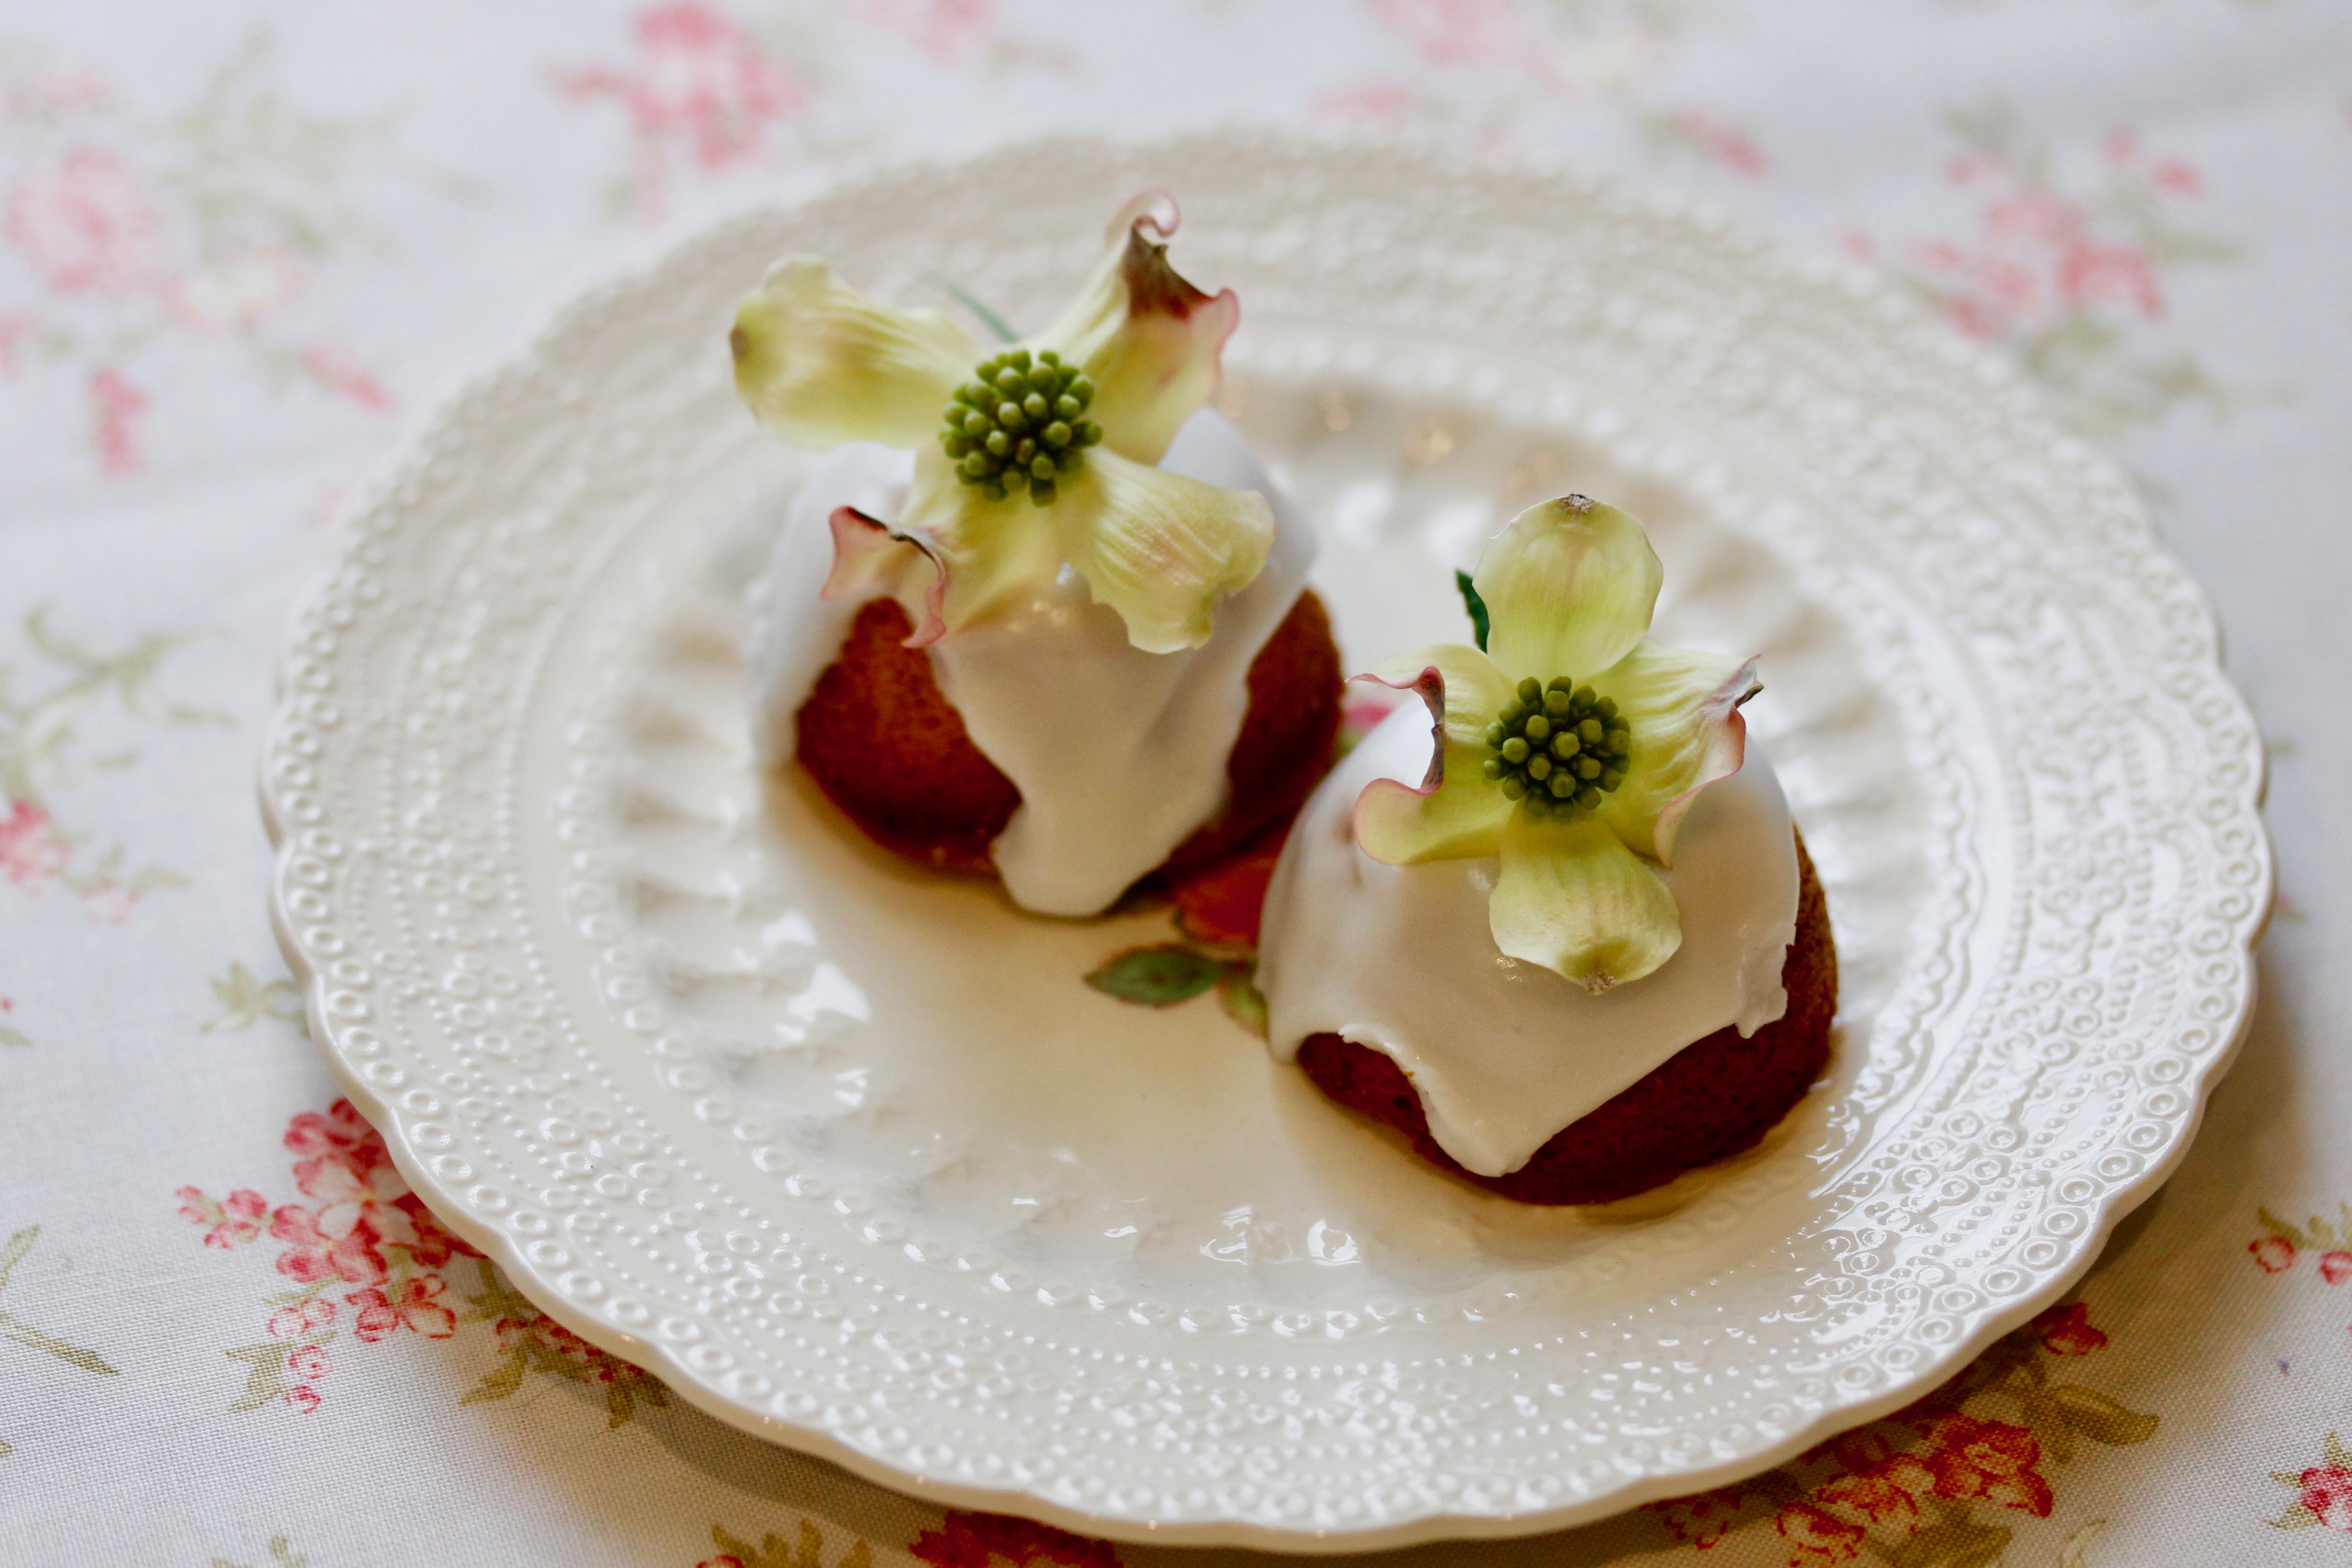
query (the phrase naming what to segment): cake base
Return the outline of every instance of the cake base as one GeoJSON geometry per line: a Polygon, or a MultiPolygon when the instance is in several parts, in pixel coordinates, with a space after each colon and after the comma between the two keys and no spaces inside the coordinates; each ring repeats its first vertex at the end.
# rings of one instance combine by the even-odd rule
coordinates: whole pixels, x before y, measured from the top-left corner
{"type": "MultiPolygon", "coordinates": [[[[796,758],[829,800],[877,845],[920,865],[945,871],[993,875],[990,849],[1022,802],[1017,787],[971,742],[961,715],[939,690],[927,653],[901,646],[913,629],[904,608],[887,597],[860,607],[834,662],[824,670],[796,716],[796,758]]],[[[1200,864],[1245,843],[1261,829],[1295,813],[1329,766],[1340,716],[1341,673],[1326,609],[1312,592],[1305,592],[1260,650],[1246,675],[1250,703],[1226,766],[1232,794],[1226,811],[1180,843],[1158,872],[1200,864]]]]}
{"type": "Polygon", "coordinates": [[[1782,1016],[1744,1038],[1729,1025],[1690,1045],[1633,1085],[1552,1136],[1522,1167],[1499,1177],[1465,1172],[1432,1138],[1423,1106],[1407,1073],[1386,1055],[1328,1032],[1309,1037],[1299,1048],[1297,1063],[1326,1096],[1404,1132],[1420,1156],[1481,1186],[1524,1203],[1555,1205],[1609,1202],[1649,1190],[1690,1169],[1750,1148],[1803,1097],[1826,1063],[1837,991],[1836,956],[1823,894],[1800,834],[1796,846],[1801,883],[1795,934],[1784,962],[1782,979],[1790,1003],[1782,1016]]]}

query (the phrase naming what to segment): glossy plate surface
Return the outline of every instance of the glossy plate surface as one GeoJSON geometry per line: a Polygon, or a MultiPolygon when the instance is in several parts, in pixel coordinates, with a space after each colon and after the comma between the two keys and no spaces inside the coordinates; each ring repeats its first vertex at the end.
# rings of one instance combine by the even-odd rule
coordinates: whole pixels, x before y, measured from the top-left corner
{"type": "Polygon", "coordinates": [[[2116,472],[2053,428],[2007,372],[1876,284],[1794,262],[1730,223],[1581,176],[1253,133],[907,170],[725,223],[581,297],[446,405],[352,511],[345,559],[297,617],[264,770],[279,929],[327,1056],[420,1192],[551,1313],[728,1421],[943,1501],[1027,1513],[1110,1536],[1313,1551],[1542,1531],[1740,1477],[1916,1396],[2063,1289],[2179,1157],[2248,1016],[2270,881],[2256,731],[2219,668],[2211,616],[2116,472]],[[722,337],[735,300],[781,253],[808,250],[882,297],[941,305],[947,279],[1022,324],[1046,320],[1083,270],[1106,215],[1146,183],[1181,195],[1183,270],[1244,300],[1224,404],[1327,531],[1318,578],[1351,665],[1464,632],[1450,571],[1524,500],[1574,489],[1647,517],[1670,572],[1663,638],[1763,657],[1769,690],[1750,707],[1829,890],[1845,982],[1832,1079],[1755,1154],[1608,1210],[1531,1212],[1437,1176],[1318,1097],[1204,996],[1155,1011],[1082,984],[1114,952],[1176,937],[1165,910],[1092,923],[1028,918],[988,888],[918,877],[849,836],[803,784],[759,776],[746,746],[739,590],[803,459],[758,435],[733,398],[722,337]]]}

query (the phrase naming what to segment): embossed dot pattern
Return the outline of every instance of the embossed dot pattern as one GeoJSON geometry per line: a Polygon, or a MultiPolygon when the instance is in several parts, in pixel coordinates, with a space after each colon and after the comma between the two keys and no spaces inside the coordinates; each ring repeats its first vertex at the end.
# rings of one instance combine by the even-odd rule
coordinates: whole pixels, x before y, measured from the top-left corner
{"type": "MultiPolygon", "coordinates": [[[[1207,137],[1152,156],[1063,148],[1049,178],[1017,147],[969,170],[908,170],[791,211],[742,216],[586,295],[526,349],[449,401],[401,464],[354,505],[347,554],[299,617],[264,769],[280,924],[335,1067],[435,1205],[555,1314],[730,1420],[951,1498],[1167,1542],[1252,1542],[1311,1529],[1361,1545],[1552,1527],[1743,1475],[1919,1394],[2059,1289],[2180,1152],[2251,1003],[2250,948],[2271,894],[2255,731],[2218,669],[2210,613],[2113,470],[2053,429],[2009,373],[1892,295],[1837,268],[1799,266],[1717,215],[1633,197],[1597,180],[1207,137]],[[1276,1237],[1264,1215],[1235,1222],[1230,1288],[1178,1290],[936,1212],[842,1162],[819,1126],[742,1089],[707,997],[757,995],[849,1110],[890,1090],[856,1074],[856,1029],[821,921],[751,879],[686,881],[666,870],[750,842],[751,815],[671,790],[636,760],[656,744],[737,745],[699,689],[732,668],[666,539],[686,501],[781,472],[733,405],[710,325],[777,253],[809,249],[887,297],[947,275],[1019,319],[1051,308],[1118,196],[1154,179],[1182,185],[1187,271],[1249,302],[1233,353],[1241,422],[1278,459],[1329,428],[1334,395],[1399,437],[1328,500],[1337,535],[1377,537],[1436,462],[1486,474],[1492,493],[1546,486],[1548,453],[1586,454],[1684,520],[1663,626],[1719,603],[1769,658],[1758,722],[1815,849],[1851,974],[1835,1075],[1787,1138],[1656,1215],[1480,1277],[1413,1278],[1393,1240],[1276,1237]],[[1309,1292],[1263,1261],[1277,1244],[1334,1263],[1309,1292]],[[1776,604],[1741,598],[1743,562],[1796,588],[1776,604]]],[[[1414,517],[1435,554],[1460,553],[1460,517],[1414,517]]]]}

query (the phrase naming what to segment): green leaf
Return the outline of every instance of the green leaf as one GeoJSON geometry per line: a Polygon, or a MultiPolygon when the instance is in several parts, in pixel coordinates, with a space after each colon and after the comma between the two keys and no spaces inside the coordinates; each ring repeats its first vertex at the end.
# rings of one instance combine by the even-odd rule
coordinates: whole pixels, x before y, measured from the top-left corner
{"type": "Polygon", "coordinates": [[[1234,963],[1216,982],[1219,999],[1229,1016],[1245,1030],[1261,1039],[1268,1036],[1267,1003],[1254,981],[1254,964],[1234,963]]]}
{"type": "Polygon", "coordinates": [[[5,1314],[0,1314],[0,1337],[47,1353],[79,1368],[99,1374],[114,1375],[117,1372],[94,1352],[65,1343],[41,1331],[18,1322],[5,1314]]]}
{"type": "Polygon", "coordinates": [[[2287,1240],[2298,1248],[2310,1248],[2313,1245],[2312,1240],[2298,1227],[2278,1217],[2265,1207],[2258,1207],[2257,1213],[2260,1223],[2273,1235],[2287,1240]]]}
{"type": "Polygon", "coordinates": [[[1463,597],[1472,626],[1476,647],[1483,653],[1486,649],[1490,626],[1489,613],[1484,600],[1475,588],[1470,574],[1457,569],[1454,574],[1457,588],[1463,597]]]}
{"type": "Polygon", "coordinates": [[[1009,344],[1017,341],[1018,335],[1002,316],[972,294],[944,276],[931,275],[925,279],[955,300],[978,319],[1002,342],[1009,344]]]}
{"type": "Polygon", "coordinates": [[[2042,1397],[2059,1410],[2067,1425],[2093,1440],[2114,1447],[2145,1442],[2155,1434],[2160,1420],[2156,1415],[2133,1412],[2105,1394],[2077,1385],[2063,1384],[2049,1387],[2042,1397]]]}
{"type": "Polygon", "coordinates": [[[34,1226],[15,1233],[5,1245],[0,1245],[0,1289],[5,1289],[13,1268],[28,1251],[39,1236],[40,1226],[34,1226]]]}
{"type": "Polygon", "coordinates": [[[631,1421],[635,1414],[635,1402],[626,1383],[617,1381],[606,1386],[606,1400],[608,1414],[608,1429],[616,1428],[631,1421]]]}
{"type": "Polygon", "coordinates": [[[1958,1519],[1924,1529],[1886,1555],[1893,1568],[1991,1568],[1999,1563],[2012,1537],[2011,1531],[1958,1519]]]}
{"type": "Polygon", "coordinates": [[[0,1025],[0,1046],[22,1047],[29,1047],[32,1044],[30,1038],[13,1027],[0,1025]]]}
{"type": "Polygon", "coordinates": [[[2281,1519],[2270,1522],[2276,1528],[2291,1530],[2306,1528],[2323,1523],[2320,1516],[2298,1500],[2290,1507],[2281,1519]]]}
{"type": "Polygon", "coordinates": [[[519,1349],[508,1353],[501,1363],[484,1375],[459,1401],[461,1405],[501,1400],[512,1395],[520,1387],[527,1369],[527,1355],[519,1349]]]}
{"type": "Polygon", "coordinates": [[[2024,1398],[2021,1411],[2023,1423],[2031,1429],[2036,1439],[2053,1460],[2063,1464],[2072,1459],[2074,1447],[2074,1432],[2067,1408],[2062,1402],[2047,1393],[2037,1392],[2024,1398]]]}
{"type": "Polygon", "coordinates": [[[244,1392],[228,1407],[231,1413],[241,1413],[263,1407],[286,1393],[284,1372],[290,1347],[282,1343],[255,1345],[225,1352],[230,1359],[248,1363],[251,1368],[244,1392]]]}
{"type": "Polygon", "coordinates": [[[2336,1432],[2327,1433],[2324,1454],[2326,1464],[2338,1468],[2352,1468],[2352,1457],[2347,1455],[2336,1432]]]}
{"type": "Polygon", "coordinates": [[[2108,1521],[2100,1520],[2089,1522],[2073,1533],[2062,1546],[2058,1568],[2087,1568],[2084,1553],[2088,1544],[2105,1531],[2108,1521]]]}
{"type": "Polygon", "coordinates": [[[1120,1000],[1151,1007],[1167,1007],[1198,995],[1216,983],[1224,968],[1224,963],[1181,943],[1169,943],[1127,950],[1085,977],[1087,984],[1120,1000]]]}

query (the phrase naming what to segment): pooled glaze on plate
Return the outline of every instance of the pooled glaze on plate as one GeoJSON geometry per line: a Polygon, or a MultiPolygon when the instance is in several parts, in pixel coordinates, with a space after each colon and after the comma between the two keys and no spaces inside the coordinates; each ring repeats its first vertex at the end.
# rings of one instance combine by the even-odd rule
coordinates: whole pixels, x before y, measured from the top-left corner
{"type": "MultiPolygon", "coordinates": [[[[1265,565],[1247,587],[1217,608],[1213,633],[1202,647],[1162,655],[1134,648],[1116,611],[1092,602],[1087,584],[1070,568],[981,624],[955,632],[928,647],[940,691],[959,710],[972,743],[1018,787],[1023,800],[992,852],[1013,900],[1040,913],[1081,917],[1099,912],[1227,804],[1226,763],[1248,708],[1248,668],[1297,600],[1316,552],[1311,532],[1229,422],[1205,409],[1184,425],[1159,466],[1192,479],[1265,495],[1276,516],[1276,536],[1265,565]]],[[[751,647],[756,728],[762,754],[778,763],[791,757],[795,713],[836,651],[863,597],[818,598],[833,558],[828,516],[844,504],[888,521],[901,515],[912,469],[911,453],[860,442],[829,453],[795,495],[764,576],[754,588],[751,647]]]]}
{"type": "Polygon", "coordinates": [[[1391,714],[1322,784],[1299,818],[1276,868],[1266,902],[1257,980],[1268,1001],[1270,1045],[1288,1063],[1308,1036],[1330,1032],[1392,1057],[1413,1080],[1436,1142],[1468,1171],[1491,1177],[1518,1169],[1555,1133],[1615,1096],[1690,1044],[1730,1024],[1745,1037],[1786,1012],[1781,967],[1793,935],[1799,886],[1790,817],[1777,778],[1753,742],[1741,771],[1707,787],[1684,822],[1673,868],[1661,872],[1680,910],[1684,943],[1656,973],[1596,997],[1546,968],[1504,957],[1490,934],[1486,903],[1499,870],[1493,857],[1389,867],[1357,847],[1351,825],[1356,797],[1377,777],[1417,784],[1428,767],[1432,740],[1427,712],[1412,702],[1391,714]]]}

